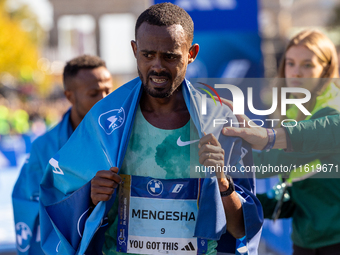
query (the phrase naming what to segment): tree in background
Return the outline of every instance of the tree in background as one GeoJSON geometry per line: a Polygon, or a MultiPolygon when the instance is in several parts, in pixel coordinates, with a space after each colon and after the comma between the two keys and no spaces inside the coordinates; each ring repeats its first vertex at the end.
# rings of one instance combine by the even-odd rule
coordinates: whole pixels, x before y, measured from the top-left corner
{"type": "Polygon", "coordinates": [[[28,6],[23,6],[10,12],[6,6],[6,0],[0,0],[0,29],[1,33],[0,38],[0,86],[5,85],[13,85],[18,86],[31,85],[39,94],[43,95],[47,93],[49,88],[50,80],[49,76],[46,73],[39,55],[39,47],[42,43],[44,38],[43,32],[37,21],[37,20],[33,13],[29,11],[28,6]]]}

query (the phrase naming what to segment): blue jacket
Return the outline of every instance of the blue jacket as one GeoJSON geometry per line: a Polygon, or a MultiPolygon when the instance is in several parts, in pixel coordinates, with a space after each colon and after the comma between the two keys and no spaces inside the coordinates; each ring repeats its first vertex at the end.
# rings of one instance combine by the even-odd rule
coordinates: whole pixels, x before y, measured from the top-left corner
{"type": "MultiPolygon", "coordinates": [[[[113,92],[94,106],[85,117],[67,143],[50,161],[41,184],[41,209],[41,237],[42,247],[46,254],[101,254],[106,226],[105,218],[114,201],[116,193],[109,202],[100,202],[89,215],[90,199],[90,181],[99,170],[108,169],[113,166],[121,167],[125,154],[133,124],[135,114],[142,92],[142,85],[140,79],[136,78],[113,92]]],[[[185,101],[199,134],[203,137],[203,132],[213,133],[220,142],[226,153],[225,160],[225,165],[239,165],[242,160],[242,140],[238,138],[226,137],[221,134],[222,125],[213,126],[213,117],[237,120],[227,106],[216,107],[212,101],[208,100],[207,109],[214,114],[200,115],[202,95],[186,80],[182,83],[182,90],[185,101]]],[[[205,178],[203,185],[196,227],[195,236],[217,241],[226,230],[226,220],[216,180],[215,178],[205,178]]],[[[236,177],[244,177],[235,180],[236,188],[242,204],[246,229],[245,243],[249,254],[256,254],[263,219],[261,206],[255,196],[253,173],[244,173],[236,177]]],[[[226,242],[236,243],[235,239],[228,235],[226,242]]],[[[235,253],[235,245],[233,249],[235,253]]]]}
{"type": "Polygon", "coordinates": [[[40,246],[39,206],[39,184],[42,179],[44,171],[49,160],[66,142],[73,132],[71,124],[69,120],[70,110],[63,116],[63,118],[61,122],[51,130],[35,140],[32,145],[29,158],[26,161],[22,168],[19,176],[13,190],[12,197],[15,224],[17,253],[21,255],[37,255],[44,254],[40,246]]]}

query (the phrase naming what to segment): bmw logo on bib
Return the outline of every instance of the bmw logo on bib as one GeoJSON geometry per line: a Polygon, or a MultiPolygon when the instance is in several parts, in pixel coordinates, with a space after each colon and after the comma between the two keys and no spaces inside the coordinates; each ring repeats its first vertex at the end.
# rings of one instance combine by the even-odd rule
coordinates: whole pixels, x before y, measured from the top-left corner
{"type": "Polygon", "coordinates": [[[152,196],[156,196],[160,195],[163,191],[163,184],[160,180],[154,179],[150,181],[147,184],[147,189],[150,195],[151,194],[152,196]]]}

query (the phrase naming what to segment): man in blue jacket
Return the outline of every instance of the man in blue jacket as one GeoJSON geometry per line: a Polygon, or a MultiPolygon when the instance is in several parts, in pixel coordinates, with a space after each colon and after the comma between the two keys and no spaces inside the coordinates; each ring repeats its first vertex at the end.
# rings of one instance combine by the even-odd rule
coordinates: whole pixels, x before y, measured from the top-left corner
{"type": "Polygon", "coordinates": [[[215,107],[211,99],[206,102],[212,116],[201,114],[202,95],[185,78],[187,66],[195,60],[199,50],[198,44],[193,44],[193,20],[183,9],[170,3],[163,3],[152,6],[140,15],[136,23],[135,38],[131,43],[137,62],[139,77],[122,86],[93,107],[66,144],[51,160],[41,184],[42,246],[46,254],[119,254],[123,253],[144,254],[216,254],[217,241],[226,230],[220,252],[236,254],[256,254],[263,219],[261,207],[254,194],[254,179],[246,175],[241,178],[232,178],[219,173],[217,179],[196,171],[192,166],[218,167],[231,166],[238,168],[244,163],[246,151],[240,138],[227,138],[221,135],[222,126],[213,126],[211,116],[226,117],[235,123],[236,119],[226,105],[215,107]],[[240,237],[244,245],[236,245],[240,237]]]}
{"type": "Polygon", "coordinates": [[[14,213],[16,236],[16,244],[18,254],[28,254],[35,255],[44,254],[40,246],[39,204],[39,185],[47,164],[50,159],[66,142],[81,121],[94,104],[109,94],[112,90],[112,79],[104,61],[95,56],[84,55],[68,61],[64,69],[63,76],[65,92],[64,93],[66,97],[73,106],[63,117],[60,123],[50,131],[35,140],[32,145],[30,156],[22,167],[19,177],[15,185],[12,196],[14,213]]]}

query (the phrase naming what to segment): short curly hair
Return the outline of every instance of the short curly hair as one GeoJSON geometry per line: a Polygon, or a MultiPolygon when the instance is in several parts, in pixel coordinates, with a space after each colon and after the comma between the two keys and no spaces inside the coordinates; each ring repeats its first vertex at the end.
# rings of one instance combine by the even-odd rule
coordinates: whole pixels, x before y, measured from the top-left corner
{"type": "Polygon", "coordinates": [[[97,56],[87,55],[81,55],[81,56],[74,58],[67,62],[64,68],[63,75],[64,90],[69,89],[69,87],[68,82],[70,78],[74,78],[81,69],[94,69],[100,67],[106,67],[106,62],[97,56]]]}
{"type": "Polygon", "coordinates": [[[137,32],[142,23],[146,22],[151,25],[162,26],[170,26],[176,24],[178,24],[182,26],[187,36],[187,38],[190,44],[192,43],[194,35],[194,24],[192,19],[188,13],[185,10],[178,6],[168,2],[153,5],[147,9],[138,17],[135,28],[135,37],[137,40],[137,32]]]}

